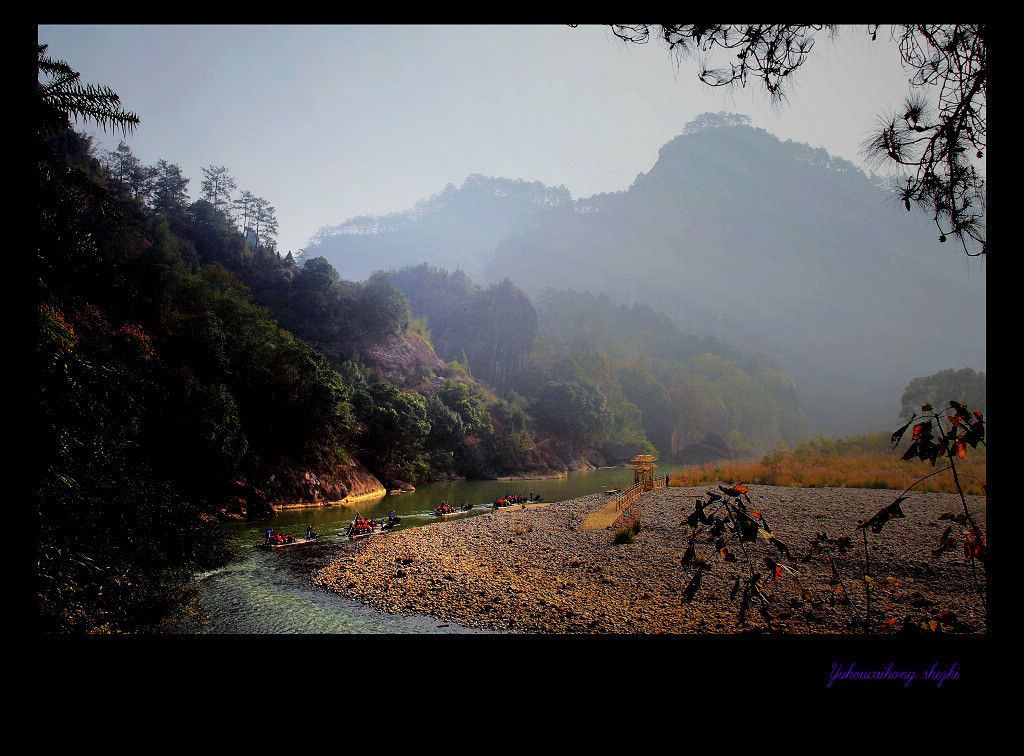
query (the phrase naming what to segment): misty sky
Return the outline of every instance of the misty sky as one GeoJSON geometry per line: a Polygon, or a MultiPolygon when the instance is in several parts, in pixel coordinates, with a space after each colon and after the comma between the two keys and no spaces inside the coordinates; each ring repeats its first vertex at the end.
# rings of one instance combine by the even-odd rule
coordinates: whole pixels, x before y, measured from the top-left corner
{"type": "MultiPolygon", "coordinates": [[[[796,76],[789,103],[774,110],[762,88],[713,89],[697,81],[698,62],[690,60],[677,69],[667,49],[658,42],[625,46],[602,26],[135,26],[39,25],[38,42],[49,45],[48,55],[82,73],[81,82],[111,87],[142,123],[126,140],[136,157],[149,166],[162,158],[183,168],[193,201],[200,196],[203,166],[224,165],[239,185],[273,204],[279,224],[278,247],[282,253],[300,250],[320,227],[361,215],[403,211],[473,173],[567,187],[574,198],[628,189],[637,175],[653,167],[659,150],[700,113],[724,111],[749,114],[754,126],[857,163],[860,144],[880,113],[899,107],[908,87],[897,48],[885,32],[873,43],[862,26],[845,28],[835,44],[822,34],[807,65],[796,76]]],[[[78,130],[95,136],[99,149],[114,149],[121,137],[80,122],[78,130]]]]}

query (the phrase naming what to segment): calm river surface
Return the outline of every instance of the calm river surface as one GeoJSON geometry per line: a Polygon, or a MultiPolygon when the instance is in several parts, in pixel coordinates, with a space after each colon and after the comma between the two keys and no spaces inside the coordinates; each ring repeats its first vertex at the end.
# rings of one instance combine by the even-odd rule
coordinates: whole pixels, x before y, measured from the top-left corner
{"type": "MultiPolygon", "coordinates": [[[[487,505],[505,493],[542,496],[545,502],[558,502],[606,490],[617,484],[625,489],[634,481],[631,467],[572,472],[565,478],[523,481],[461,481],[426,484],[409,493],[389,495],[351,505],[284,510],[270,521],[230,522],[221,525],[236,556],[225,568],[200,576],[199,608],[206,617],[204,623],[188,620],[174,621],[172,633],[211,634],[449,633],[476,633],[480,631],[443,623],[428,617],[383,615],[355,601],[333,594],[308,583],[309,573],[356,545],[337,536],[345,531],[356,512],[366,517],[386,518],[391,510],[403,519],[396,529],[425,526],[438,520],[431,512],[443,501],[456,507],[469,502],[475,507],[457,518],[487,515],[487,505]],[[267,528],[304,538],[307,525],[322,535],[316,542],[275,550],[258,549],[267,528]]],[[[659,466],[656,472],[664,476],[677,468],[659,466]]]]}

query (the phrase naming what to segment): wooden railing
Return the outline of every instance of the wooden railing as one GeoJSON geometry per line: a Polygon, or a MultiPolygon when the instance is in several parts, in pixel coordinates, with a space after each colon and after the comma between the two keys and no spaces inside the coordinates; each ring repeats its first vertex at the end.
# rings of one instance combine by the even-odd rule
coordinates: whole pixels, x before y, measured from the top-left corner
{"type": "Polygon", "coordinates": [[[618,495],[615,501],[616,509],[618,511],[633,503],[646,491],[666,487],[666,482],[665,478],[655,478],[651,484],[647,484],[643,481],[638,482],[618,495]]]}
{"type": "Polygon", "coordinates": [[[615,504],[616,510],[620,510],[636,501],[645,490],[644,484],[640,482],[625,490],[616,497],[615,504]]]}

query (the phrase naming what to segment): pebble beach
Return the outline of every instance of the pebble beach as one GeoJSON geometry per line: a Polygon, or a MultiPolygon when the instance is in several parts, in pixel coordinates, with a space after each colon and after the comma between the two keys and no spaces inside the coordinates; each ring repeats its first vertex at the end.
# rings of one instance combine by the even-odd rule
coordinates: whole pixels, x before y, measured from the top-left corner
{"type": "MultiPolygon", "coordinates": [[[[901,506],[904,517],[889,520],[878,534],[867,531],[872,594],[867,607],[863,577],[865,569],[863,531],[857,527],[894,502],[900,491],[836,488],[812,489],[752,486],[745,496],[767,530],[754,541],[727,540],[724,556],[704,527],[694,544],[697,559],[683,560],[695,531],[686,519],[717,485],[694,488],[661,488],[643,494],[637,502],[639,527],[630,543],[615,537],[631,519],[594,528],[595,514],[608,511],[610,496],[599,494],[538,506],[514,507],[392,532],[360,542],[312,575],[312,583],[390,614],[428,616],[438,621],[498,633],[559,634],[846,634],[859,632],[856,618],[870,616],[872,632],[985,634],[986,619],[962,545],[933,556],[947,525],[960,532],[951,517],[964,512],[959,496],[911,492],[901,506]],[[760,596],[753,595],[740,621],[742,590],[731,590],[751,577],[751,566],[760,576],[760,596]],[[826,547],[813,553],[812,542],[823,534],[831,540],[826,547]],[[850,539],[841,551],[836,545],[843,536],[850,539]]],[[[968,497],[968,507],[977,524],[987,533],[984,497],[968,497]]],[[[984,564],[976,563],[978,581],[985,588],[984,564]]]]}

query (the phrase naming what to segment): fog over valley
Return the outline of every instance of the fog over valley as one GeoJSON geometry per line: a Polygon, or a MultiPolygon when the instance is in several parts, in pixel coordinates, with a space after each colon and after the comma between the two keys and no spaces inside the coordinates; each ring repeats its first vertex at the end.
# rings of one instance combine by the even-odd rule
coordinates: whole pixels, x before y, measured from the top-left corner
{"type": "Polygon", "coordinates": [[[459,186],[449,185],[402,213],[354,218],[321,229],[304,251],[304,258],[324,257],[344,279],[362,280],[375,271],[422,264],[463,271],[481,287],[509,279],[535,302],[549,289],[600,293],[616,304],[644,303],[668,316],[685,333],[724,340],[750,353],[767,356],[793,378],[810,433],[841,434],[889,428],[898,418],[900,395],[911,379],[949,368],[985,370],[985,267],[953,244],[940,244],[930,219],[897,207],[879,179],[822,149],[778,138],[740,116],[723,113],[704,115],[684,127],[680,135],[663,146],[654,166],[640,166],[634,183],[621,191],[574,199],[564,187],[472,174],[459,186]]]}

